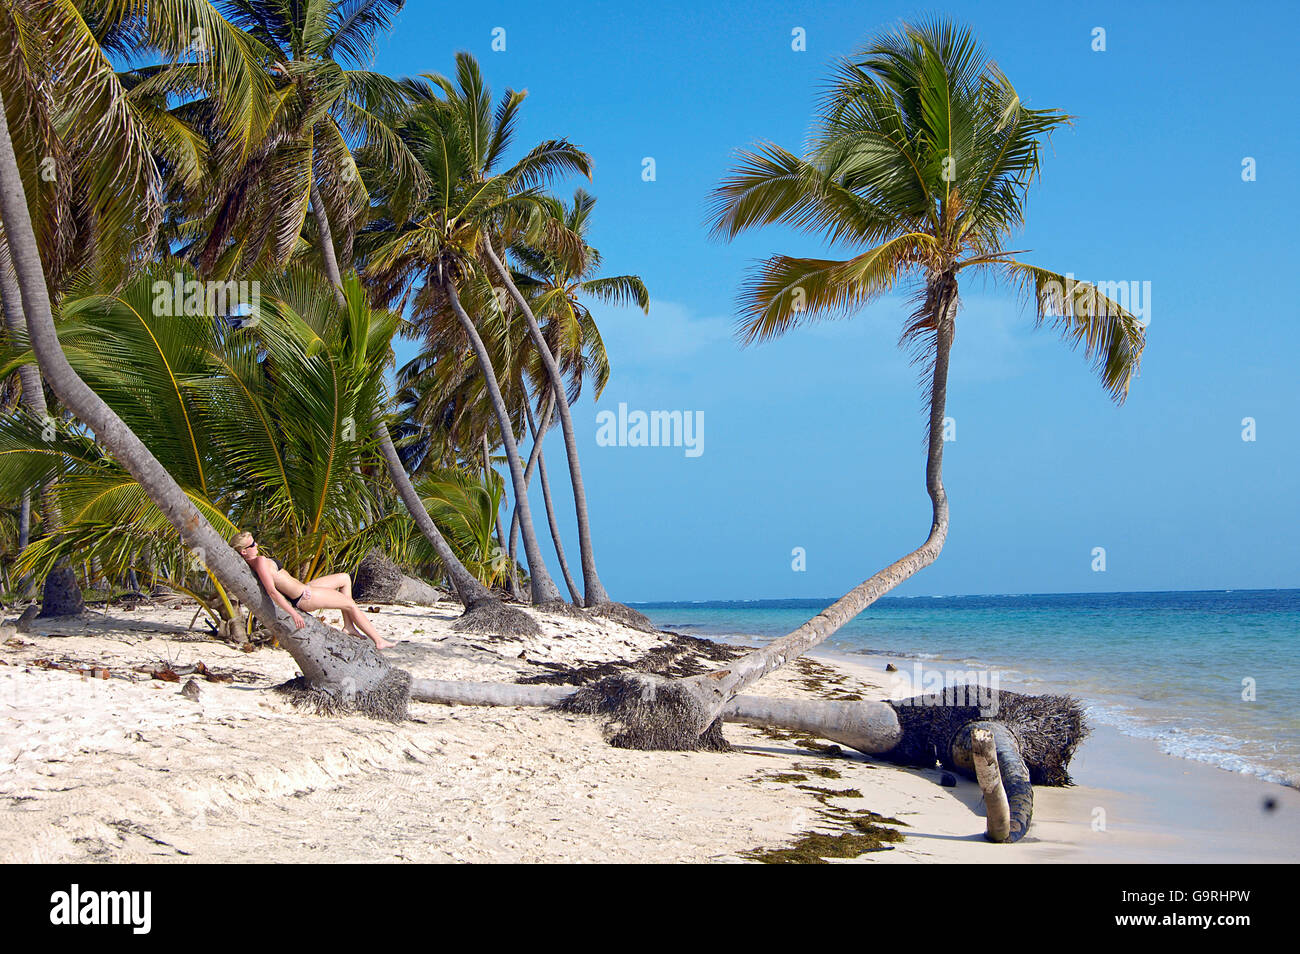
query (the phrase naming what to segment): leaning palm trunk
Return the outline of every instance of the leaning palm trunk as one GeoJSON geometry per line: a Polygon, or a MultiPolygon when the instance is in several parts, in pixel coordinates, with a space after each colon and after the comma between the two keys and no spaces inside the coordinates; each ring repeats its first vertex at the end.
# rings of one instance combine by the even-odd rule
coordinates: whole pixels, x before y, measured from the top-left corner
{"type": "Polygon", "coordinates": [[[583,597],[570,571],[562,541],[555,512],[553,498],[549,484],[544,456],[544,449],[539,443],[538,464],[539,480],[543,495],[543,500],[560,568],[573,602],[577,605],[583,605],[583,597]]]}
{"type": "Polygon", "coordinates": [[[116,413],[80,378],[68,362],[57,338],[46,282],[4,110],[0,96],[0,217],[4,224],[27,319],[29,336],[42,374],[64,406],[94,432],[96,438],[132,476],[177,531],[181,539],[235,597],[243,601],[291,654],[304,674],[298,685],[321,708],[355,710],[386,718],[405,718],[410,675],[389,665],[372,643],[327,627],[308,614],[303,629],[295,629],[258,584],[247,565],[206,520],[179,485],[116,413]]]}
{"type": "Polygon", "coordinates": [[[496,274],[525,318],[533,342],[546,369],[552,392],[557,396],[556,405],[558,409],[564,438],[574,498],[584,585],[585,605],[591,607],[612,602],[597,575],[591,538],[588,510],[571,413],[564,396],[565,386],[561,373],[529,305],[514,283],[508,271],[493,249],[490,240],[485,236],[483,242],[484,252],[496,274]]]}
{"type": "Polygon", "coordinates": [[[336,301],[341,307],[346,305],[342,289],[342,276],[338,261],[327,211],[320,193],[317,183],[314,178],[310,187],[310,208],[316,223],[319,235],[320,250],[326,276],[332,287],[336,301]]]}
{"type": "Polygon", "coordinates": [[[372,418],[375,434],[389,474],[403,502],[418,528],[430,543],[446,571],[452,587],[461,603],[468,607],[479,601],[493,599],[491,592],[476,579],[455,556],[429,515],[410,480],[392,442],[388,427],[382,416],[376,411],[372,418]]]}
{"type": "MultiPolygon", "coordinates": [[[[494,529],[498,548],[503,555],[507,553],[511,555],[508,578],[512,597],[517,600],[523,600],[519,584],[518,569],[513,560],[513,548],[508,548],[498,507],[493,516],[494,529]]],[[[486,430],[481,436],[483,463],[483,478],[485,487],[489,486],[492,470],[490,447],[486,430]]],[[[532,466],[532,456],[525,470],[524,486],[526,491],[529,481],[529,472],[532,466]]],[[[516,516],[518,511],[516,506],[514,510],[516,516]]]]}
{"type": "MultiPolygon", "coordinates": [[[[548,523],[561,571],[574,604],[581,607],[583,598],[571,574],[558,526],[545,467],[543,441],[550,424],[554,394],[548,387],[543,409],[540,427],[534,420],[530,405],[524,404],[533,444],[525,474],[526,483],[534,467],[538,469],[548,523]]],[[[518,525],[517,511],[512,518],[510,536],[510,557],[514,558],[518,525]]]]}
{"type": "Polygon", "coordinates": [[[486,587],[475,578],[455,555],[433,521],[409,478],[392,442],[386,422],[376,409],[373,419],[376,434],[390,477],[410,515],[441,561],[458,598],[465,607],[465,612],[452,627],[458,631],[488,633],[499,635],[534,635],[540,632],[536,622],[521,610],[506,606],[486,587]]]}
{"type": "MultiPolygon", "coordinates": [[[[84,610],[84,600],[74,572],[65,557],[61,558],[46,578],[42,587],[41,617],[55,617],[77,615],[84,610]]],[[[22,297],[5,235],[0,235],[0,296],[6,327],[11,341],[17,341],[26,334],[27,322],[24,314],[22,297]]],[[[34,420],[44,423],[49,419],[42,378],[38,366],[30,363],[21,365],[18,372],[22,390],[21,403],[34,420]]],[[[62,526],[62,518],[57,496],[57,485],[52,481],[41,490],[41,510],[47,534],[56,535],[62,526]]]]}
{"type": "Polygon", "coordinates": [[[794,632],[762,648],[747,654],[726,669],[680,680],[640,674],[610,677],[588,690],[591,695],[605,694],[606,702],[588,701],[589,711],[604,712],[612,722],[625,722],[621,711],[626,707],[637,711],[636,721],[645,727],[644,733],[624,732],[620,738],[627,747],[697,749],[700,740],[717,731],[716,723],[731,699],[744,688],[825,640],[881,596],[936,560],[948,532],[948,504],[941,477],[947,375],[957,301],[957,284],[951,274],[932,278],[933,323],[935,330],[934,368],[930,398],[926,484],[932,504],[932,523],[929,535],[920,547],[876,573],[794,632]],[[658,719],[646,717],[646,709],[658,709],[658,719]]]}
{"type": "Polygon", "coordinates": [[[444,277],[441,286],[453,311],[471,343],[484,379],[489,399],[494,409],[500,429],[515,496],[515,504],[519,514],[526,558],[528,563],[532,601],[536,604],[562,602],[560,594],[544,563],[532,521],[523,469],[507,408],[499,386],[490,355],[477,329],[462,305],[453,282],[444,277]]]}
{"type": "MultiPolygon", "coordinates": [[[[512,587],[517,587],[517,548],[519,532],[519,511],[517,506],[512,506],[510,527],[507,536],[507,542],[499,542],[510,563],[511,582],[512,587]]],[[[526,489],[530,487],[532,476],[536,468],[540,449],[540,445],[534,440],[524,470],[524,483],[526,489]]],[[[498,522],[498,531],[502,528],[498,522]]]]}

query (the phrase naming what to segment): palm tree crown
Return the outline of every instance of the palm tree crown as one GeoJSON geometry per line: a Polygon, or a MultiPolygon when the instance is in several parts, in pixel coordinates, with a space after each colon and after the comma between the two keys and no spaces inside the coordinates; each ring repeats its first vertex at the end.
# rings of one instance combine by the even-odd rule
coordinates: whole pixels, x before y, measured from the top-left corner
{"type": "Polygon", "coordinates": [[[966,269],[987,273],[1031,293],[1038,323],[1050,318],[1070,343],[1083,346],[1113,398],[1122,402],[1139,367],[1145,328],[1132,314],[1088,285],[1072,285],[1064,275],[1017,260],[1005,244],[1023,223],[1027,188],[1038,173],[1042,141],[1070,118],[1058,110],[1029,108],[967,30],[940,20],[890,32],[840,64],[820,108],[809,154],[800,157],[768,142],[741,153],[738,165],[714,192],[714,235],[730,239],[746,229],[777,223],[863,250],[844,260],[773,256],[759,266],[741,290],[738,335],[747,343],[774,337],[810,320],[851,315],[908,277],[920,279],[917,307],[901,338],[925,355],[933,353],[938,295],[966,269]]]}

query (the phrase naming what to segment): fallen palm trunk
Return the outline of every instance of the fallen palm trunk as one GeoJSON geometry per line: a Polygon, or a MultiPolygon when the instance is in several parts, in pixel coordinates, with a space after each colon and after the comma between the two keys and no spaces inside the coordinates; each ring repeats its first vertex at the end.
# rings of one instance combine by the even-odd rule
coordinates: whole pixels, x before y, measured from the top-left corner
{"type": "Polygon", "coordinates": [[[353,580],[353,596],[358,602],[373,603],[410,603],[423,606],[430,606],[446,599],[446,595],[427,583],[404,574],[398,565],[378,550],[371,550],[359,564],[353,580]]]}
{"type": "MultiPolygon", "coordinates": [[[[785,699],[744,695],[733,698],[721,717],[725,722],[759,724],[812,733],[869,754],[880,754],[894,749],[899,744],[901,731],[895,712],[888,703],[878,702],[785,699]]],[[[569,705],[575,698],[582,699],[582,690],[565,686],[458,682],[416,679],[411,684],[411,698],[416,701],[453,705],[558,707],[567,711],[585,711],[581,705],[569,705]]]]}
{"type": "Polygon", "coordinates": [[[584,687],[412,680],[412,700],[450,705],[535,706],[603,716],[613,745],[640,748],[648,736],[656,749],[728,749],[719,727],[722,722],[759,724],[806,732],[895,763],[933,767],[936,761],[979,782],[986,805],[986,837],[995,842],[1018,842],[1032,821],[1034,784],[1071,785],[1066,767],[1088,730],[1078,701],[1066,696],[1029,696],[1002,690],[987,695],[979,706],[959,703],[970,694],[968,687],[950,687],[941,694],[888,702],[790,699],[741,695],[727,702],[718,720],[701,732],[691,725],[663,729],[662,714],[667,707],[689,713],[690,701],[672,696],[682,682],[639,672],[608,677],[584,687]]]}
{"type": "Polygon", "coordinates": [[[990,690],[967,686],[948,686],[942,693],[910,698],[892,704],[903,730],[900,745],[880,757],[895,763],[931,767],[937,762],[978,781],[984,793],[987,819],[986,836],[993,841],[1015,842],[1025,835],[1033,815],[1033,785],[1065,786],[1072,784],[1067,768],[1078,745],[1089,731],[1079,702],[1071,697],[1054,695],[1031,696],[1004,690],[990,690]],[[991,734],[993,747],[992,755],[977,755],[973,736],[977,731],[991,734]],[[964,704],[973,697],[980,704],[964,704]]]}

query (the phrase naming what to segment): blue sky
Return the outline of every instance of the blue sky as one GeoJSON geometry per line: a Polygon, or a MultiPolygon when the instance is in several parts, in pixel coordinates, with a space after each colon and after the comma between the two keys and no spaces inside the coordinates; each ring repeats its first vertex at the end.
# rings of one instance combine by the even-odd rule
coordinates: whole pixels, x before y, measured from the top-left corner
{"type": "MultiPolygon", "coordinates": [[[[595,159],[593,236],[609,274],[639,273],[652,293],[651,314],[596,307],[613,365],[612,381],[597,404],[588,395],[574,408],[602,578],[615,599],[634,600],[836,596],[921,542],[928,530],[921,391],[896,338],[908,310],[905,296],[885,299],[850,320],[799,330],[779,341],[742,350],[732,338],[735,293],[748,266],[771,253],[826,254],[821,242],[777,228],[751,233],[728,245],[708,239],[708,195],[739,149],[763,138],[799,151],[830,65],[885,27],[935,11],[967,22],[1031,106],[1064,108],[1075,124],[1053,138],[1014,247],[1033,250],[1022,258],[1088,280],[1151,282],[1150,323],[1141,376],[1124,407],[1113,406],[1084,360],[1047,331],[1035,332],[1014,293],[976,280],[964,284],[947,402],[958,436],[944,451],[953,527],[940,561],[896,591],[900,595],[1300,586],[1300,402],[1294,369],[1300,330],[1292,282],[1300,254],[1293,221],[1300,197],[1294,58],[1299,17],[1290,3],[1251,5],[1230,12],[1211,4],[746,3],[485,3],[471,7],[411,0],[375,65],[390,74],[451,70],[455,50],[474,52],[494,90],[528,88],[518,146],[561,135],[583,146],[595,159]],[[597,446],[596,414],[622,402],[631,409],[703,411],[704,453],[688,458],[682,448],[597,446]],[[1241,440],[1244,417],[1256,419],[1256,441],[1241,440]],[[1242,181],[1243,158],[1256,160],[1257,180],[1242,181]],[[642,181],[643,158],[655,159],[656,181],[642,181]],[[1094,27],[1105,28],[1106,51],[1092,50],[1094,27]],[[1094,547],[1106,548],[1106,571],[1094,572],[1094,547]],[[806,51],[790,49],[795,27],[805,30],[806,51]],[[793,548],[806,551],[806,571],[792,570],[793,548]],[[505,51],[491,50],[496,27],[505,28],[505,51]]],[[[565,490],[564,446],[557,430],[545,444],[553,485],[565,490]]],[[[559,506],[574,564],[577,550],[568,496],[559,506]]]]}

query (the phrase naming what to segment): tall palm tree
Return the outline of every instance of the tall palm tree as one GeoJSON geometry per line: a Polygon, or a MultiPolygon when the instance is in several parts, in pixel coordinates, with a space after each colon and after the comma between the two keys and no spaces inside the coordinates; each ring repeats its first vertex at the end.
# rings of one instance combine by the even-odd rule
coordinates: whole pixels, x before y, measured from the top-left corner
{"type": "MultiPolygon", "coordinates": [[[[574,499],[584,581],[584,602],[587,607],[614,616],[634,625],[650,628],[649,621],[641,614],[610,599],[597,574],[584,484],[582,478],[575,431],[568,402],[560,399],[554,404],[558,410],[564,439],[574,499]]],[[[510,270],[505,263],[505,253],[497,255],[493,233],[490,229],[481,236],[481,253],[488,264],[489,273],[504,286],[515,306],[522,314],[552,390],[560,394],[565,388],[563,372],[550,347],[529,302],[514,281],[510,270]]],[[[576,267],[581,272],[585,247],[580,238],[564,228],[560,220],[545,215],[545,203],[524,220],[526,224],[525,241],[535,242],[543,236],[550,239],[550,253],[558,257],[565,256],[579,263],[576,267]]],[[[497,217],[497,228],[504,232],[502,246],[509,246],[511,237],[517,233],[519,216],[512,210],[497,217]]]]}
{"type": "Polygon", "coordinates": [[[495,172],[506,151],[524,93],[508,91],[493,111],[491,95],[472,56],[457,54],[457,81],[430,74],[405,84],[413,105],[400,131],[432,181],[428,196],[407,220],[395,213],[376,232],[366,271],[381,300],[391,300],[415,290],[412,321],[449,308],[461,326],[479,364],[490,402],[496,415],[521,522],[533,601],[553,605],[561,597],[546,567],[532,523],[523,471],[510,414],[488,346],[461,298],[462,289],[480,287],[484,277],[479,258],[483,235],[495,219],[520,202],[537,184],[560,172],[589,172],[590,158],[564,140],[543,142],[506,170],[495,172]]]}
{"type": "MultiPolygon", "coordinates": [[[[545,245],[539,247],[520,241],[509,249],[518,266],[511,276],[541,323],[542,337],[567,381],[562,397],[571,405],[578,400],[584,379],[590,380],[598,400],[610,376],[610,366],[600,330],[583,299],[588,297],[615,305],[635,304],[648,314],[649,295],[642,280],[636,275],[597,276],[603,258],[587,240],[596,199],[579,187],[569,204],[548,196],[541,199],[546,214],[580,244],[579,256],[551,254],[545,245]]],[[[527,478],[536,464],[543,491],[543,497],[561,568],[576,602],[582,602],[574,587],[558,533],[541,440],[549,428],[557,394],[544,367],[533,374],[543,382],[538,397],[541,424],[539,428],[529,407],[525,407],[535,442],[526,469],[527,478]]],[[[512,519],[509,552],[514,554],[516,521],[512,519]]],[[[593,561],[589,538],[583,559],[593,561]]],[[[540,353],[533,352],[540,365],[540,353]]]]}
{"type": "Polygon", "coordinates": [[[314,249],[327,260],[327,274],[339,250],[346,266],[354,234],[368,213],[371,199],[353,153],[362,144],[402,187],[393,194],[395,203],[418,197],[423,187],[423,172],[381,116],[402,100],[399,83],[384,75],[362,67],[371,57],[376,36],[390,29],[405,0],[324,0],[311,4],[217,0],[232,22],[257,43],[263,82],[272,88],[271,108],[256,121],[251,147],[235,157],[214,149],[212,200],[192,252],[205,272],[228,274],[262,263],[283,264],[298,250],[309,208],[318,231],[314,249]],[[322,241],[327,231],[340,246],[322,241]]]}
{"type": "Polygon", "coordinates": [[[851,315],[903,282],[914,284],[916,308],[903,327],[902,343],[912,348],[929,381],[926,486],[933,507],[930,533],[919,547],[867,579],[794,632],[741,658],[722,672],[680,681],[678,688],[695,701],[692,730],[703,733],[735,693],[821,642],[885,593],[936,560],[946,538],[950,513],[941,473],[949,357],[959,305],[958,275],[984,274],[1030,292],[1039,324],[1049,320],[1069,344],[1083,347],[1113,400],[1123,402],[1138,369],[1146,332],[1137,318],[1089,285],[1074,285],[1062,274],[1020,261],[1006,247],[1009,236],[1023,225],[1026,190],[1038,171],[1043,138],[1069,120],[1057,110],[1027,108],[1010,82],[985,55],[968,30],[937,19],[903,27],[881,36],[839,66],[819,115],[810,153],[800,157],[768,142],[741,154],[739,164],[714,191],[715,234],[729,239],[750,228],[778,223],[862,249],[844,261],[775,255],[760,265],[741,290],[738,332],[745,342],[766,340],[813,320],[851,315]]]}
{"type": "MultiPolygon", "coordinates": [[[[493,473],[494,450],[504,445],[496,415],[476,353],[458,318],[447,308],[432,306],[427,286],[416,293],[410,332],[420,338],[420,351],[398,373],[406,419],[402,427],[418,435],[418,444],[408,446],[427,465],[431,458],[446,467],[475,459],[485,473],[493,473]]],[[[459,289],[465,312],[476,316],[475,327],[489,352],[514,433],[524,433],[531,394],[536,387],[536,370],[527,336],[514,310],[502,308],[492,288],[482,281],[473,281],[459,289]]],[[[509,553],[509,588],[516,599],[523,598],[518,582],[514,547],[506,544],[500,523],[495,523],[502,555],[509,553]]],[[[524,469],[524,485],[528,487],[535,465],[536,444],[524,469]]],[[[517,542],[519,525],[517,508],[510,540],[517,542]]]]}

